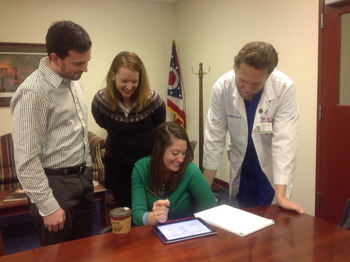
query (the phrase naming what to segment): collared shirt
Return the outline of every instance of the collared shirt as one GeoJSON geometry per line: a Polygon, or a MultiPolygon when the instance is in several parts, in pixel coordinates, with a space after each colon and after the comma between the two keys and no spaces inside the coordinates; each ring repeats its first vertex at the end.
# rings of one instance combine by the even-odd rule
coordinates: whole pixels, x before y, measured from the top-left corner
{"type": "Polygon", "coordinates": [[[43,168],[57,168],[68,167],[86,163],[91,167],[91,161],[87,136],[87,111],[82,88],[78,81],[70,81],[53,72],[47,65],[49,61],[47,56],[41,60],[39,68],[34,72],[21,84],[11,100],[11,109],[13,117],[13,127],[12,132],[17,175],[23,188],[27,193],[32,203],[36,204],[41,215],[45,216],[52,213],[58,209],[59,205],[53,195],[43,168]]]}

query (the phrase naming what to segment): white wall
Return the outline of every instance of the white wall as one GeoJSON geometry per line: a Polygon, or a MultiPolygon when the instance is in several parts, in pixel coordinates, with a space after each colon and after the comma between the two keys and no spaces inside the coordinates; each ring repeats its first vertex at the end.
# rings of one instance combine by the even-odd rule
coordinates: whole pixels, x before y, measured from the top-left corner
{"type": "MultiPolygon", "coordinates": [[[[209,103],[211,87],[217,78],[232,68],[233,57],[246,42],[256,40],[271,42],[278,51],[280,60],[278,68],[288,74],[296,82],[300,109],[300,142],[297,169],[295,173],[293,199],[303,205],[309,214],[314,214],[316,138],[317,55],[318,39],[318,0],[267,0],[263,1],[251,0],[240,1],[228,0],[183,0],[174,5],[125,0],[70,0],[53,1],[41,0],[23,1],[20,6],[17,1],[1,0],[0,33],[0,42],[24,42],[43,43],[47,29],[52,21],[63,19],[70,19],[82,25],[89,33],[93,42],[93,57],[89,66],[89,72],[83,75],[82,80],[89,105],[96,91],[103,86],[102,84],[112,59],[119,51],[126,50],[134,51],[142,58],[148,71],[152,86],[165,100],[171,48],[171,41],[175,38],[183,76],[187,105],[188,133],[192,139],[198,139],[198,77],[192,73],[191,68],[197,71],[199,62],[203,63],[205,73],[210,67],[210,71],[204,78],[204,114],[206,115],[209,103]]],[[[0,135],[11,131],[11,116],[8,108],[0,108],[0,135]]],[[[217,177],[228,182],[228,165],[225,159],[217,177]]],[[[106,133],[96,125],[90,114],[89,119],[89,129],[101,135],[106,133]]]]}

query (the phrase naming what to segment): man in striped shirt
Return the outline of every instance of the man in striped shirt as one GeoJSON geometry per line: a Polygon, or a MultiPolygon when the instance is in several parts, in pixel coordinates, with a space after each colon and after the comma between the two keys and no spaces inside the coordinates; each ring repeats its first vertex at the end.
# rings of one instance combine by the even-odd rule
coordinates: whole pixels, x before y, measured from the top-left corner
{"type": "Polygon", "coordinates": [[[11,108],[13,119],[13,128],[12,132],[14,147],[17,176],[31,203],[31,210],[38,232],[41,244],[45,246],[92,235],[93,215],[94,210],[93,197],[93,185],[91,177],[91,157],[89,151],[87,135],[87,109],[81,85],[78,81],[83,73],[87,71],[88,63],[91,58],[91,48],[92,44],[88,34],[81,26],[70,21],[59,21],[52,24],[46,35],[46,44],[48,55],[40,61],[39,68],[28,77],[18,88],[11,100],[11,108]]]}

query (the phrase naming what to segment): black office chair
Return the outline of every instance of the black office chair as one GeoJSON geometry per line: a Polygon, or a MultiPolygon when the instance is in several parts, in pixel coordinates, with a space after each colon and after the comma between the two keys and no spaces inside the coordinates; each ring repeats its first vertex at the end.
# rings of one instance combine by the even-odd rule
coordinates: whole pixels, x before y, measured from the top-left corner
{"type": "Polygon", "coordinates": [[[350,230],[350,199],[348,199],[346,203],[344,211],[343,216],[340,223],[339,224],[340,227],[345,228],[350,230]]]}
{"type": "Polygon", "coordinates": [[[197,143],[197,141],[193,140],[189,142],[191,143],[190,144],[193,151],[194,153],[197,143]]]}

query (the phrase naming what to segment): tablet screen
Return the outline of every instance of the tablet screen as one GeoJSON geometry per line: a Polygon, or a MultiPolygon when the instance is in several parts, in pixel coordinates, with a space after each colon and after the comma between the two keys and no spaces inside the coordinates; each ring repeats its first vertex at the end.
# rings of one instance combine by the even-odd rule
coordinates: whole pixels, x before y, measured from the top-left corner
{"type": "Polygon", "coordinates": [[[155,232],[158,236],[165,244],[194,238],[209,235],[216,234],[217,232],[208,226],[202,219],[198,218],[192,218],[194,219],[189,219],[181,221],[162,224],[153,225],[152,227],[155,232]]]}

